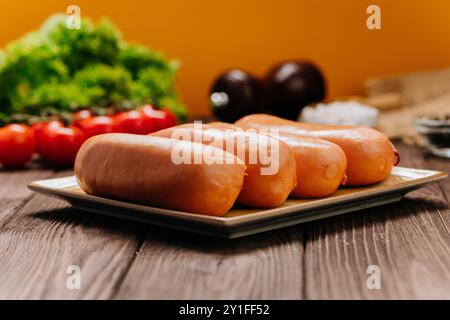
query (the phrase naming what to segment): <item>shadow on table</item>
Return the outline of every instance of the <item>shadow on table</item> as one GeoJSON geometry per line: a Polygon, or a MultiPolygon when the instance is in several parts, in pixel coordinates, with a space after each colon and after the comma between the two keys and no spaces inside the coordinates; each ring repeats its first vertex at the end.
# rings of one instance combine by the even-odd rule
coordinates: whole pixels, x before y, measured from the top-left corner
{"type": "Polygon", "coordinates": [[[146,242],[157,243],[199,251],[226,251],[231,250],[235,253],[250,251],[270,246],[281,246],[297,242],[305,246],[307,241],[311,241],[311,233],[319,227],[321,234],[332,235],[341,231],[363,228],[366,223],[384,225],[387,220],[393,222],[404,219],[409,216],[419,214],[425,210],[443,209],[443,205],[426,199],[414,199],[404,198],[399,202],[324,219],[235,239],[224,239],[153,225],[97,214],[91,213],[68,207],[64,209],[32,213],[32,217],[38,219],[61,224],[71,224],[74,228],[79,227],[90,236],[106,236],[110,235],[137,238],[145,245],[146,242]]]}
{"type": "Polygon", "coordinates": [[[80,227],[82,231],[91,235],[110,235],[128,237],[135,237],[146,232],[146,226],[137,222],[105,216],[90,213],[90,212],[81,211],[68,206],[64,208],[45,211],[32,212],[31,217],[49,223],[60,224],[65,227],[70,225],[70,227],[78,231],[80,227]]]}
{"type": "Polygon", "coordinates": [[[58,223],[62,225],[70,224],[72,228],[76,229],[81,227],[82,232],[86,232],[90,236],[106,236],[111,235],[135,238],[137,237],[142,240],[154,242],[163,242],[175,246],[205,250],[223,250],[229,248],[234,248],[239,251],[253,250],[262,247],[278,244],[289,243],[293,240],[302,241],[302,230],[303,226],[299,225],[287,228],[259,234],[237,239],[223,239],[160,226],[154,225],[103,215],[88,212],[68,207],[68,208],[36,212],[31,214],[32,218],[42,220],[48,223],[58,223]]]}

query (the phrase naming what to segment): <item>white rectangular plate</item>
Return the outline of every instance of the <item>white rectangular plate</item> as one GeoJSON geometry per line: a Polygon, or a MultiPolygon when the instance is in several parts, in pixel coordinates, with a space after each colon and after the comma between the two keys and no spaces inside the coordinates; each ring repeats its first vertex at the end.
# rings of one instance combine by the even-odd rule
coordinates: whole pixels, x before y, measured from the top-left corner
{"type": "Polygon", "coordinates": [[[435,171],[396,167],[389,178],[382,182],[371,186],[354,188],[342,188],[332,195],[321,199],[289,199],[280,207],[266,210],[235,207],[223,217],[215,217],[146,206],[117,200],[93,196],[84,193],[79,187],[74,176],[36,181],[29,183],[28,187],[34,191],[66,200],[76,208],[81,210],[149,223],[224,238],[235,238],[310,221],[324,218],[389,203],[400,200],[403,195],[426,184],[446,178],[447,173],[435,171]]]}

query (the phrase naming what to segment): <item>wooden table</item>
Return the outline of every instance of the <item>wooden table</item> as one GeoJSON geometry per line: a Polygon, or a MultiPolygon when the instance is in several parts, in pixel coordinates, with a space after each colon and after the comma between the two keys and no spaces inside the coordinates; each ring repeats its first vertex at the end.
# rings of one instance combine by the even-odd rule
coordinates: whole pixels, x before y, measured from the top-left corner
{"type": "MultiPolygon", "coordinates": [[[[73,210],[64,202],[33,193],[25,185],[32,180],[69,175],[70,171],[55,171],[35,165],[24,171],[0,171],[0,298],[67,299],[130,299],[307,299],[450,298],[450,217],[448,206],[450,183],[448,179],[411,193],[401,202],[235,240],[222,240],[73,210]],[[367,289],[367,269],[371,264],[380,267],[381,289],[367,289]],[[73,280],[71,265],[80,266],[81,289],[68,289],[67,282],[73,280]]],[[[449,171],[450,161],[424,154],[421,150],[399,144],[398,148],[402,156],[402,166],[449,171]]]]}

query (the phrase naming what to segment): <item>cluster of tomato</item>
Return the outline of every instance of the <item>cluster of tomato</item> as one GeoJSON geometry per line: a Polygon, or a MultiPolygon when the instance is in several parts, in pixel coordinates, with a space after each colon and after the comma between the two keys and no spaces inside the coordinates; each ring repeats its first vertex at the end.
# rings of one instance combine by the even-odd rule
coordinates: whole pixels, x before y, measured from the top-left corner
{"type": "Polygon", "coordinates": [[[31,126],[20,124],[10,124],[0,129],[0,163],[5,167],[21,167],[30,161],[36,152],[44,161],[53,166],[68,166],[73,164],[77,153],[84,141],[90,137],[100,134],[115,132],[139,134],[145,135],[177,124],[176,116],[166,109],[158,110],[149,105],[145,105],[141,109],[120,112],[110,116],[95,116],[88,110],[81,110],[71,115],[71,124],[66,127],[62,121],[56,120],[36,123],[31,126]]]}

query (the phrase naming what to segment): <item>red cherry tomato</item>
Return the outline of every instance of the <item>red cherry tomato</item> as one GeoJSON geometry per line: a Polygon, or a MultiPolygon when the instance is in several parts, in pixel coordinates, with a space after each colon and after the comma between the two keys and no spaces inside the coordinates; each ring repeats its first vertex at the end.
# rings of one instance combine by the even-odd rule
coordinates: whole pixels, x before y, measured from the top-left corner
{"type": "Polygon", "coordinates": [[[87,119],[92,117],[92,113],[91,111],[87,109],[83,109],[72,114],[71,118],[73,126],[74,125],[75,125],[80,121],[84,119],[87,119]]]}
{"type": "Polygon", "coordinates": [[[43,134],[46,129],[48,126],[55,127],[62,127],[63,123],[59,121],[54,120],[52,121],[42,122],[31,125],[34,130],[35,137],[36,141],[36,152],[41,155],[41,150],[43,145],[45,145],[46,141],[44,140],[44,136],[43,134]]]}
{"type": "Polygon", "coordinates": [[[45,126],[42,130],[39,143],[40,147],[40,154],[44,161],[56,166],[68,166],[73,164],[79,149],[85,140],[85,135],[80,129],[74,126],[64,127],[63,123],[56,121],[52,121],[45,126]]]}
{"type": "Polygon", "coordinates": [[[97,135],[106,133],[110,133],[114,131],[114,122],[112,117],[106,116],[97,116],[78,121],[76,125],[83,131],[87,138],[97,135]]]}
{"type": "Polygon", "coordinates": [[[177,118],[170,110],[166,109],[162,109],[161,111],[163,111],[166,115],[166,123],[167,127],[171,127],[176,126],[178,122],[177,123],[177,118]]]}
{"type": "Polygon", "coordinates": [[[21,167],[30,161],[35,151],[35,138],[33,129],[29,126],[18,124],[11,124],[0,129],[0,163],[5,167],[21,167]]]}
{"type": "Polygon", "coordinates": [[[158,131],[161,125],[160,125],[158,117],[154,117],[155,113],[153,112],[156,111],[151,105],[146,105],[139,109],[139,111],[142,115],[143,119],[143,123],[147,129],[148,127],[147,134],[158,131]]]}
{"type": "Polygon", "coordinates": [[[50,122],[48,122],[40,122],[32,125],[32,129],[33,127],[36,143],[36,150],[39,154],[40,148],[41,135],[43,130],[49,123],[50,122]]]}
{"type": "Polygon", "coordinates": [[[152,132],[153,128],[148,126],[148,123],[146,122],[142,113],[136,110],[121,112],[114,116],[114,132],[130,133],[135,134],[140,134],[144,135],[152,132]]]}
{"type": "Polygon", "coordinates": [[[35,135],[39,135],[42,131],[45,126],[48,125],[49,122],[40,122],[33,124],[32,127],[34,131],[35,135]]]}
{"type": "Polygon", "coordinates": [[[149,133],[157,131],[173,126],[177,124],[176,118],[170,111],[166,110],[157,110],[149,105],[144,106],[140,109],[144,116],[144,122],[148,123],[148,127],[153,126],[153,131],[149,132],[149,133]]]}

